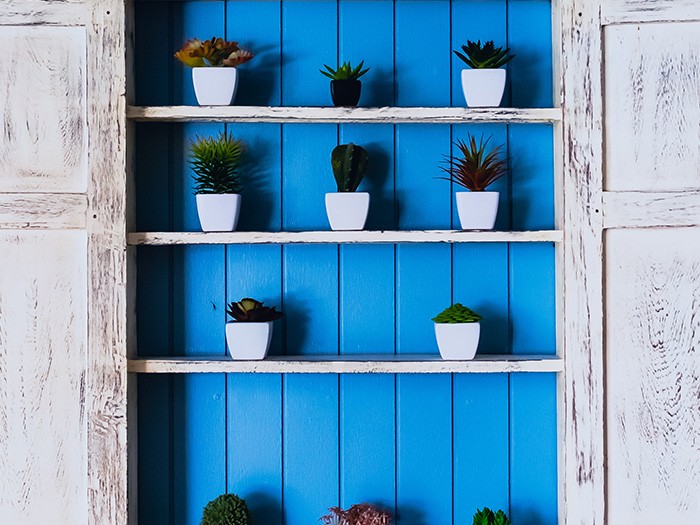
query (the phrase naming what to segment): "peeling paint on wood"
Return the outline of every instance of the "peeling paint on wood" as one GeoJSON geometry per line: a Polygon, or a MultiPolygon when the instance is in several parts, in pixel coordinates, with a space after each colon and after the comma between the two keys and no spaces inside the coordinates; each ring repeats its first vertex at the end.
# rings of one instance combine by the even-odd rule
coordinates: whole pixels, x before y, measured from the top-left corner
{"type": "Polygon", "coordinates": [[[85,229],[86,223],[87,200],[84,194],[0,194],[0,229],[85,229]]]}
{"type": "Polygon", "coordinates": [[[604,224],[605,228],[691,226],[700,225],[700,191],[687,191],[683,192],[650,193],[646,192],[603,192],[603,206],[604,224]]]}
{"type": "Polygon", "coordinates": [[[73,26],[84,25],[86,18],[86,6],[84,0],[4,0],[0,5],[0,25],[50,25],[73,26]]]}
{"type": "Polygon", "coordinates": [[[679,21],[700,20],[700,3],[696,0],[606,0],[601,3],[603,24],[672,21],[679,21]]]}

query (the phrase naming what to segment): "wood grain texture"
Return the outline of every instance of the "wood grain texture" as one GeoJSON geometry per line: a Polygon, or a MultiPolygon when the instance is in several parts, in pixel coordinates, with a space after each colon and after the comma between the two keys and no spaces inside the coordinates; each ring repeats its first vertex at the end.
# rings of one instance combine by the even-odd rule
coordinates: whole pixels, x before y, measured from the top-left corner
{"type": "Polygon", "coordinates": [[[563,381],[564,393],[564,454],[563,459],[564,513],[561,520],[568,525],[603,525],[605,517],[604,486],[603,411],[602,217],[599,212],[602,199],[602,68],[600,20],[597,1],[568,0],[560,3],[562,38],[561,54],[563,83],[564,203],[564,242],[563,246],[564,282],[563,308],[566,321],[564,331],[565,376],[563,381]]]}
{"type": "Polygon", "coordinates": [[[700,359],[700,280],[700,264],[697,248],[700,243],[700,228],[646,229],[611,231],[606,234],[606,413],[608,522],[644,524],[693,522],[700,512],[698,489],[700,485],[700,359]]]}
{"type": "Polygon", "coordinates": [[[87,154],[85,109],[86,75],[85,29],[80,27],[6,26],[0,28],[0,47],[5,50],[6,58],[0,64],[0,109],[3,121],[3,132],[0,138],[0,192],[48,192],[79,193],[85,191],[87,154]],[[40,51],[51,49],[51,61],[40,51]]]}
{"type": "Polygon", "coordinates": [[[83,0],[4,0],[0,5],[0,25],[47,25],[76,26],[85,24],[87,18],[87,3],[83,0]]]}
{"type": "Polygon", "coordinates": [[[700,20],[700,4],[695,0],[606,0],[601,3],[602,20],[603,24],[614,24],[644,22],[677,21],[700,20]]]}
{"type": "Polygon", "coordinates": [[[39,523],[87,523],[86,481],[85,372],[87,318],[86,237],[85,232],[0,232],[0,258],[3,268],[0,279],[0,522],[16,525],[31,525],[39,523]]]}
{"type": "Polygon", "coordinates": [[[645,227],[664,226],[689,226],[700,225],[700,191],[686,191],[682,192],[649,193],[645,192],[603,192],[603,216],[605,228],[645,227]]]}
{"type": "Polygon", "coordinates": [[[390,107],[368,108],[318,107],[302,107],[226,106],[222,107],[200,106],[129,106],[127,115],[130,119],[141,121],[154,121],[191,122],[196,121],[290,123],[437,123],[494,122],[553,122],[561,119],[561,111],[557,108],[523,109],[519,108],[502,108],[472,109],[453,107],[390,107]]]}
{"type": "Polygon", "coordinates": [[[19,193],[15,194],[0,194],[0,229],[86,229],[87,197],[83,194],[39,194],[35,193],[27,194],[19,193]]]}
{"type": "Polygon", "coordinates": [[[605,185],[609,191],[669,191],[692,190],[700,187],[700,112],[697,107],[700,96],[700,22],[688,22],[609,26],[605,28],[605,156],[606,162],[605,185]]]}
{"type": "Polygon", "coordinates": [[[89,134],[88,199],[88,309],[89,313],[86,391],[88,499],[88,523],[96,525],[127,523],[127,378],[126,365],[127,343],[127,299],[126,294],[127,272],[126,237],[126,163],[125,74],[125,3],[121,0],[93,0],[92,17],[87,37],[89,81],[87,105],[89,134]]]}

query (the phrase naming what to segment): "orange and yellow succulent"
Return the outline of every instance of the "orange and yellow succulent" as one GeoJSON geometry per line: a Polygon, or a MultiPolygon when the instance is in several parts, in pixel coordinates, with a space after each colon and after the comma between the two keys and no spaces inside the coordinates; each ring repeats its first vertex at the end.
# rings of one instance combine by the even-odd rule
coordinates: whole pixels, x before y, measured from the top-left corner
{"type": "Polygon", "coordinates": [[[198,39],[192,39],[186,42],[179,51],[174,56],[184,64],[191,67],[235,67],[244,63],[252,59],[255,56],[250,52],[239,47],[238,42],[226,41],[221,38],[212,37],[210,40],[202,41],[198,39]]]}

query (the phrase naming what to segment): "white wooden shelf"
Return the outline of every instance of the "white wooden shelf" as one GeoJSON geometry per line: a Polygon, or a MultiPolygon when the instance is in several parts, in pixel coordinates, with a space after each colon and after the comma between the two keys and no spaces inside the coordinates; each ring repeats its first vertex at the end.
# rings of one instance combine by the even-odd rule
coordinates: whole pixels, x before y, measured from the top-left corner
{"type": "Polygon", "coordinates": [[[449,107],[391,107],[369,108],[305,107],[226,106],[128,106],[127,117],[137,121],[195,122],[200,121],[274,123],[374,123],[383,124],[418,123],[445,123],[450,124],[474,122],[545,123],[560,121],[562,114],[561,108],[479,108],[449,107]]]}
{"type": "Polygon", "coordinates": [[[180,357],[131,359],[128,363],[128,371],[134,373],[163,374],[202,373],[343,373],[349,374],[362,373],[416,373],[420,374],[447,373],[562,372],[563,368],[563,360],[556,356],[528,355],[483,355],[469,361],[444,361],[437,355],[318,355],[314,356],[284,356],[272,357],[259,361],[235,361],[228,357],[180,357]]]}
{"type": "Polygon", "coordinates": [[[563,237],[561,230],[521,231],[510,231],[504,232],[492,231],[436,230],[434,231],[314,231],[292,232],[220,232],[213,233],[193,232],[136,232],[128,234],[128,245],[182,245],[205,244],[377,244],[422,243],[527,242],[561,242],[563,237]]]}

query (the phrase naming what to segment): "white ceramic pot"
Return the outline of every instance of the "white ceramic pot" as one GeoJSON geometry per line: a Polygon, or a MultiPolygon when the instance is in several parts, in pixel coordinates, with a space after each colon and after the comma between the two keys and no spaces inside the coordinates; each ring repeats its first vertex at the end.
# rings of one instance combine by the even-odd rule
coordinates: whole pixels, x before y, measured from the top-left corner
{"type": "Polygon", "coordinates": [[[195,94],[199,105],[226,106],[231,104],[234,99],[237,90],[238,80],[237,69],[232,67],[194,67],[192,70],[192,76],[195,94]]]}
{"type": "Polygon", "coordinates": [[[241,194],[196,194],[196,200],[197,210],[202,231],[207,232],[226,232],[235,231],[240,213],[241,194]]]}
{"type": "Polygon", "coordinates": [[[265,358],[269,349],[271,341],[273,329],[273,321],[263,322],[241,322],[235,321],[226,324],[226,336],[227,344],[231,357],[235,360],[261,360],[265,358]]]}
{"type": "Polygon", "coordinates": [[[463,69],[461,75],[463,92],[468,107],[496,107],[500,106],[505,88],[506,76],[506,69],[463,69]]]}
{"type": "Polygon", "coordinates": [[[332,230],[362,230],[366,222],[369,208],[370,196],[368,192],[337,192],[335,193],[327,193],[325,197],[326,209],[330,225],[332,230]]]}
{"type": "Polygon", "coordinates": [[[474,358],[477,350],[480,336],[480,322],[474,322],[472,323],[434,323],[437,342],[442,359],[447,360],[470,360],[474,358]]]}
{"type": "Polygon", "coordinates": [[[490,230],[494,227],[498,210],[499,196],[499,192],[485,191],[467,192],[456,192],[456,198],[458,213],[462,230],[490,230]]]}

